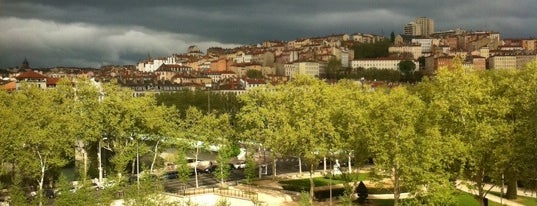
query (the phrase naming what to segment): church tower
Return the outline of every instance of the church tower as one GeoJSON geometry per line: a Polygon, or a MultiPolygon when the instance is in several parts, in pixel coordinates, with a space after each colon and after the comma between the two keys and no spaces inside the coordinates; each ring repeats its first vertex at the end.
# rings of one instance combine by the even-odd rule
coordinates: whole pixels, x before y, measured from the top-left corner
{"type": "Polygon", "coordinates": [[[23,62],[22,63],[22,69],[30,69],[29,64],[29,63],[26,58],[25,58],[23,62]]]}

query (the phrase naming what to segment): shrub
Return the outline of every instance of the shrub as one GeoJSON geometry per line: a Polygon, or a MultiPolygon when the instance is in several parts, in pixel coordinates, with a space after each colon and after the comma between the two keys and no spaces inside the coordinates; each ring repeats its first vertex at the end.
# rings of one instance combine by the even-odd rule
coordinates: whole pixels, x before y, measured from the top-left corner
{"type": "Polygon", "coordinates": [[[356,191],[358,195],[358,202],[361,203],[365,203],[366,200],[368,196],[368,190],[363,181],[360,181],[360,182],[356,190],[356,191]]]}

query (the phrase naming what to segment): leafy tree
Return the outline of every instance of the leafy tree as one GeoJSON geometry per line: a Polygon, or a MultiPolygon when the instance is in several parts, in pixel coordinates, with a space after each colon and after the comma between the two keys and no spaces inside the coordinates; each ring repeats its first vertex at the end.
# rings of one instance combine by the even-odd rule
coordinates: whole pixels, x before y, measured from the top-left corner
{"type": "Polygon", "coordinates": [[[184,184],[185,186],[189,179],[190,174],[192,173],[192,169],[188,165],[187,159],[186,152],[187,147],[182,146],[181,148],[181,145],[177,151],[177,155],[175,160],[176,170],[178,174],[178,178],[180,182],[184,184]]]}
{"type": "Polygon", "coordinates": [[[386,57],[389,55],[388,49],[391,44],[390,40],[382,40],[384,41],[380,41],[373,43],[359,43],[357,44],[353,47],[355,55],[354,54],[355,59],[371,58],[386,57]]]}
{"type": "Polygon", "coordinates": [[[340,60],[334,57],[333,57],[328,60],[325,74],[325,78],[330,79],[338,79],[339,73],[342,69],[342,65],[340,60]]]}
{"type": "Polygon", "coordinates": [[[230,169],[229,160],[235,155],[236,155],[231,144],[227,143],[229,144],[220,145],[220,148],[218,152],[217,159],[218,165],[215,172],[215,176],[219,179],[220,179],[221,187],[225,187],[225,185],[224,180],[229,177],[230,173],[230,169]]]}
{"type": "Polygon", "coordinates": [[[213,112],[220,114],[226,113],[230,115],[233,121],[233,119],[240,109],[241,106],[236,95],[232,94],[223,94],[207,91],[188,91],[181,91],[173,93],[163,93],[156,95],[157,104],[163,104],[169,106],[174,106],[180,113],[184,117],[189,107],[195,107],[203,113],[207,114],[209,109],[213,112]]]}
{"type": "Polygon", "coordinates": [[[16,129],[23,131],[10,137],[13,140],[8,142],[12,148],[23,148],[16,153],[14,170],[28,177],[34,178],[38,184],[37,188],[39,204],[42,204],[42,193],[45,181],[48,180],[47,173],[53,169],[63,167],[73,155],[72,145],[73,127],[73,115],[70,108],[73,104],[71,96],[74,92],[62,92],[69,89],[64,82],[54,90],[43,90],[28,85],[21,87],[21,89],[13,94],[12,98],[13,104],[9,107],[22,117],[22,124],[16,129]]]}
{"type": "MultiPolygon", "coordinates": [[[[284,142],[285,148],[279,151],[289,151],[294,147],[294,153],[305,160],[310,167],[310,195],[313,195],[313,177],[314,167],[319,159],[328,153],[328,149],[337,141],[339,137],[330,121],[330,106],[332,105],[329,100],[332,90],[324,83],[309,77],[302,76],[297,78],[288,85],[277,87],[267,92],[260,92],[260,97],[267,97],[265,98],[244,102],[247,104],[239,116],[239,121],[248,126],[249,124],[253,128],[261,128],[260,133],[278,131],[276,134],[285,134],[282,138],[287,139],[284,142]],[[272,128],[270,123],[275,119],[280,120],[281,127],[272,128]],[[252,112],[258,112],[270,114],[270,118],[252,114],[252,112]],[[268,103],[275,99],[285,100],[274,104],[268,103]]],[[[269,135],[264,137],[271,140],[265,140],[269,146],[275,145],[277,140],[276,135],[269,135]]],[[[256,137],[262,137],[253,129],[245,130],[256,137]]]]}
{"type": "Polygon", "coordinates": [[[481,73],[463,69],[461,64],[456,64],[451,70],[445,69],[439,70],[438,75],[431,81],[427,80],[418,87],[424,100],[428,103],[431,114],[430,118],[438,127],[438,131],[446,145],[450,146],[450,150],[445,150],[441,160],[446,170],[453,172],[452,180],[460,178],[459,174],[472,181],[473,186],[477,188],[479,201],[483,204],[483,199],[488,191],[484,190],[484,179],[494,174],[497,168],[491,163],[501,158],[498,154],[496,145],[500,145],[504,134],[511,129],[505,118],[509,111],[507,98],[493,95],[493,85],[491,81],[481,77],[481,73]]]}
{"type": "Polygon", "coordinates": [[[413,61],[409,60],[404,60],[399,63],[398,64],[398,68],[401,73],[405,76],[409,76],[410,75],[415,71],[416,67],[416,66],[413,61]]]}
{"type": "Polygon", "coordinates": [[[258,79],[263,78],[263,75],[261,71],[253,69],[250,69],[246,71],[246,76],[249,78],[258,79]]]}
{"type": "Polygon", "coordinates": [[[403,187],[418,197],[425,195],[433,195],[442,188],[449,187],[448,179],[443,169],[441,169],[442,164],[438,157],[444,154],[441,143],[441,137],[436,126],[429,124],[428,121],[423,121],[426,116],[425,103],[415,95],[409,92],[405,88],[401,87],[385,91],[380,90],[374,95],[375,103],[371,105],[369,116],[371,132],[369,148],[372,153],[375,164],[375,173],[388,175],[393,183],[394,205],[399,205],[400,201],[399,197],[403,187]]]}
{"type": "Polygon", "coordinates": [[[390,33],[390,42],[393,44],[395,41],[395,35],[393,31],[390,33]]]}

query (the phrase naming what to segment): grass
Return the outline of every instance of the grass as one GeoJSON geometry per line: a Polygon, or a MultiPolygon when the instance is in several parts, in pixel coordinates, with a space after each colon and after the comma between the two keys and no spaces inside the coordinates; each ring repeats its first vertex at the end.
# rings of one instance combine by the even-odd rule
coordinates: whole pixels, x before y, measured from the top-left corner
{"type": "MultiPolygon", "coordinates": [[[[537,206],[537,199],[535,198],[522,196],[518,196],[516,200],[511,200],[521,204],[522,204],[526,206],[537,206]]],[[[490,194],[500,197],[500,192],[495,192],[491,191],[490,194]]],[[[505,195],[504,196],[505,198],[505,195]]]]}
{"type": "MultiPolygon", "coordinates": [[[[308,178],[303,179],[289,180],[284,180],[277,182],[283,185],[293,185],[293,186],[309,188],[310,186],[310,181],[311,180],[308,178]]],[[[324,177],[316,177],[314,178],[313,179],[313,183],[315,186],[316,187],[322,186],[326,186],[330,185],[330,179],[328,179],[324,177]]],[[[332,185],[345,183],[345,181],[332,179],[332,185]]]]}
{"type": "MultiPolygon", "coordinates": [[[[313,178],[314,185],[315,187],[332,185],[341,184],[346,182],[361,181],[369,179],[369,173],[355,173],[348,175],[333,176],[331,180],[329,176],[321,177],[317,177],[313,178]]],[[[310,186],[310,182],[309,178],[302,178],[304,179],[285,180],[279,181],[279,185],[280,183],[284,189],[294,191],[308,191],[310,186]]]]}
{"type": "MultiPolygon", "coordinates": [[[[458,204],[456,205],[474,206],[479,206],[479,202],[473,195],[466,193],[459,193],[459,195],[457,195],[458,204]]],[[[489,206],[501,206],[500,204],[489,200],[489,206]]]]}
{"type": "MultiPolygon", "coordinates": [[[[470,206],[479,206],[479,202],[471,195],[467,193],[458,193],[456,199],[457,197],[457,205],[470,206]]],[[[386,199],[384,200],[368,200],[371,202],[376,206],[393,206],[394,200],[392,199],[386,199]]],[[[489,206],[500,206],[500,204],[495,202],[489,201],[489,206]]]]}

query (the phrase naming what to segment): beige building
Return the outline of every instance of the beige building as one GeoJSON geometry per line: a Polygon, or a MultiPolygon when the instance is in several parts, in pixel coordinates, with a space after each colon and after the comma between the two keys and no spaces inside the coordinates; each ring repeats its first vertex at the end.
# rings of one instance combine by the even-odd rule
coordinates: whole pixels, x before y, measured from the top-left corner
{"type": "Polygon", "coordinates": [[[314,77],[318,77],[323,73],[326,68],[326,63],[320,62],[294,62],[296,63],[285,64],[284,66],[285,72],[285,76],[289,77],[289,79],[293,79],[295,76],[300,74],[302,75],[306,75],[314,77]]]}
{"type": "Polygon", "coordinates": [[[434,20],[426,17],[420,17],[415,20],[415,21],[411,22],[404,27],[404,33],[405,35],[418,36],[424,36],[426,37],[434,33],[434,20]]]}
{"type": "Polygon", "coordinates": [[[517,60],[516,56],[493,56],[488,59],[488,63],[489,69],[512,69],[517,68],[517,60]]]}
{"type": "Polygon", "coordinates": [[[422,56],[423,56],[422,49],[422,47],[418,44],[413,44],[411,45],[406,45],[394,46],[390,46],[388,49],[389,53],[410,53],[412,54],[414,59],[416,59],[422,56]]]}
{"type": "Polygon", "coordinates": [[[537,59],[537,55],[498,55],[494,56],[491,56],[488,60],[488,68],[491,69],[520,69],[524,68],[527,64],[537,59]]]}
{"type": "Polygon", "coordinates": [[[434,20],[426,17],[420,17],[415,20],[415,21],[418,27],[419,25],[421,33],[420,35],[424,36],[428,36],[434,33],[434,20]]]}

